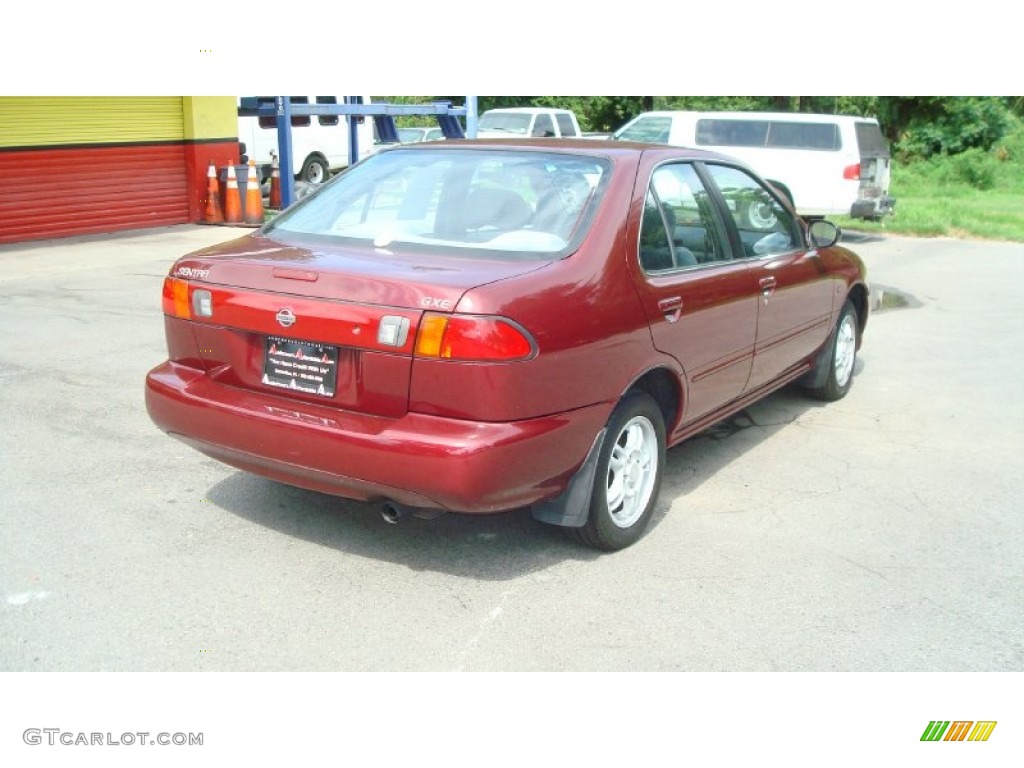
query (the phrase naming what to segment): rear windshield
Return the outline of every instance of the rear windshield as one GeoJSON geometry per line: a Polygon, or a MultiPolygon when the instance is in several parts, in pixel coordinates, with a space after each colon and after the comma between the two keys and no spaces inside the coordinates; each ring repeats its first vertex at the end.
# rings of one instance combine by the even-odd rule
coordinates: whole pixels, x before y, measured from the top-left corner
{"type": "Polygon", "coordinates": [[[867,122],[857,122],[856,127],[856,134],[860,155],[864,157],[879,157],[888,158],[890,154],[889,146],[880,129],[879,124],[867,122]]]}
{"type": "Polygon", "coordinates": [[[478,122],[478,131],[495,131],[526,136],[530,129],[531,115],[524,113],[508,113],[490,112],[482,115],[478,122]]]}
{"type": "Polygon", "coordinates": [[[605,185],[609,164],[605,159],[579,155],[516,151],[445,149],[428,150],[395,149],[372,156],[277,217],[264,231],[279,237],[290,234],[320,236],[333,241],[359,243],[385,249],[437,250],[455,255],[485,252],[496,257],[547,259],[567,252],[583,238],[605,185]]]}

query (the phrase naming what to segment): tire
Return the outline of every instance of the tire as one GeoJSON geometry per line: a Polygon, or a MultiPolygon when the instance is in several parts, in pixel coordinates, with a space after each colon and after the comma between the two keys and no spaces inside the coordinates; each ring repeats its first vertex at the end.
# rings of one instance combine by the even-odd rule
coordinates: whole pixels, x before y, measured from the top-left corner
{"type": "Polygon", "coordinates": [[[608,421],[606,436],[599,455],[587,522],[583,527],[566,529],[570,536],[585,546],[605,551],[616,551],[635,543],[645,531],[657,502],[665,466],[666,441],[664,421],[660,408],[649,394],[633,390],[625,396],[616,407],[608,421]]]}
{"type": "Polygon", "coordinates": [[[317,155],[312,155],[306,158],[298,176],[298,180],[314,184],[319,184],[327,181],[329,177],[329,168],[325,159],[317,155]]]}
{"type": "Polygon", "coordinates": [[[828,374],[822,387],[808,389],[809,394],[817,399],[825,401],[835,401],[845,397],[852,385],[856,357],[858,334],[858,318],[856,310],[852,303],[847,299],[840,313],[835,330],[823,353],[828,355],[828,374]]]}

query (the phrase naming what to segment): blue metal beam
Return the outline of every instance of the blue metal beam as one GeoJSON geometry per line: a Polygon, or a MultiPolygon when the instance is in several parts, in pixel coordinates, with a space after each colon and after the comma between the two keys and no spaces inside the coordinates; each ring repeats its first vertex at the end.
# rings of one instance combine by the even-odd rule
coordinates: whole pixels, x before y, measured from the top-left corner
{"type": "Polygon", "coordinates": [[[415,105],[399,105],[386,103],[363,104],[360,97],[346,97],[343,104],[315,104],[293,103],[289,97],[276,96],[273,103],[262,102],[256,97],[240,97],[238,111],[238,116],[276,117],[279,155],[278,160],[281,190],[282,208],[288,207],[295,198],[291,117],[296,116],[346,116],[349,130],[349,164],[358,161],[358,123],[356,117],[373,117],[378,124],[378,130],[386,142],[389,138],[398,139],[394,125],[393,117],[415,115],[436,117],[446,138],[461,138],[465,135],[457,117],[467,117],[473,123],[470,136],[475,136],[476,97],[467,97],[468,107],[452,107],[450,102],[444,101],[415,105]]]}

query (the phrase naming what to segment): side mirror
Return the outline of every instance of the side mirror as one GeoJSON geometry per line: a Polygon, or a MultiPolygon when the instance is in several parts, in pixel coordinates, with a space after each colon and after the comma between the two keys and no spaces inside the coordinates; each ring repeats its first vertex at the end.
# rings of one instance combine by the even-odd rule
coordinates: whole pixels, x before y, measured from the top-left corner
{"type": "Polygon", "coordinates": [[[826,220],[820,219],[811,222],[807,229],[807,236],[809,241],[813,246],[821,248],[826,248],[836,244],[840,238],[841,234],[840,228],[835,224],[826,220]]]}

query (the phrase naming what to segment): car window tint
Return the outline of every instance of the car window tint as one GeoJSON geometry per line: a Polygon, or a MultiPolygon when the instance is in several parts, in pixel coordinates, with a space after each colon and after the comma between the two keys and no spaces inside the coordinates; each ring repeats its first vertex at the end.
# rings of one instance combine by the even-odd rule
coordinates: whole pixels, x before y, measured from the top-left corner
{"type": "Polygon", "coordinates": [[[729,258],[721,228],[706,188],[692,165],[687,162],[660,166],[652,176],[646,202],[640,241],[640,253],[641,263],[647,271],[689,267],[723,261],[729,258]],[[662,249],[668,249],[668,258],[662,253],[662,249]],[[648,210],[655,205],[657,210],[648,210]]]}
{"type": "Polygon", "coordinates": [[[769,147],[813,150],[834,151],[841,149],[841,142],[838,125],[834,123],[806,123],[773,121],[770,126],[767,143],[769,147]]]}
{"type": "Polygon", "coordinates": [[[705,166],[725,200],[727,208],[739,233],[746,257],[757,257],[789,252],[798,247],[801,241],[796,219],[768,190],[764,185],[747,173],[737,168],[713,164],[705,166]]]}
{"type": "Polygon", "coordinates": [[[761,147],[765,145],[769,126],[769,122],[765,120],[721,119],[702,119],[697,121],[696,130],[696,144],[705,146],[761,147]]]}
{"type": "Polygon", "coordinates": [[[442,248],[447,252],[481,250],[526,258],[561,253],[582,234],[599,197],[609,164],[605,159],[562,154],[492,151],[449,151],[441,150],[392,150],[367,159],[275,219],[267,229],[280,235],[292,233],[368,242],[379,248],[442,248]]]}

